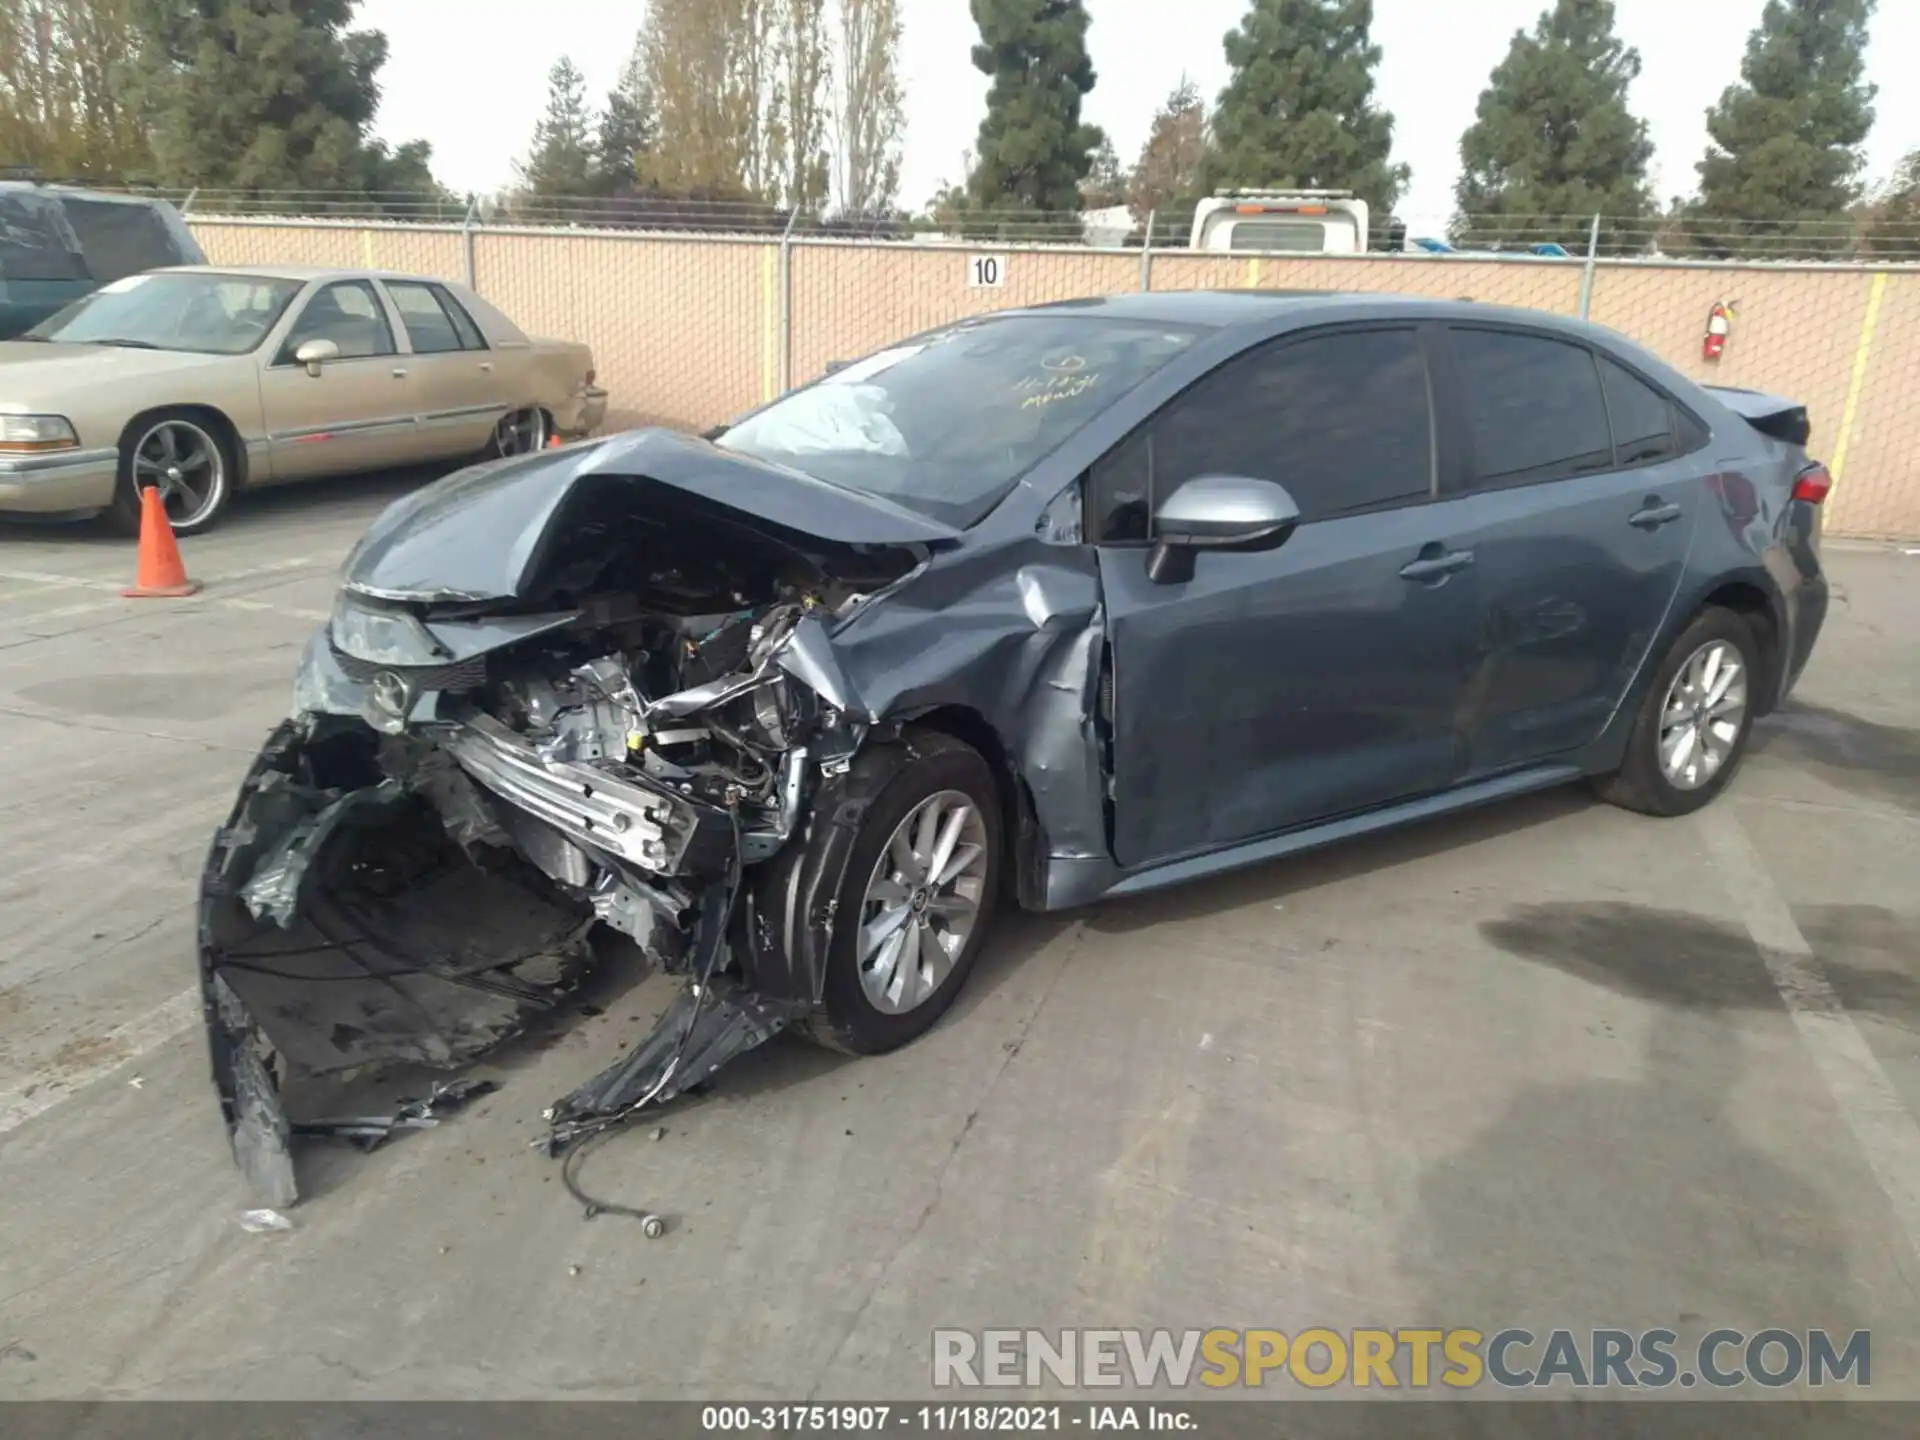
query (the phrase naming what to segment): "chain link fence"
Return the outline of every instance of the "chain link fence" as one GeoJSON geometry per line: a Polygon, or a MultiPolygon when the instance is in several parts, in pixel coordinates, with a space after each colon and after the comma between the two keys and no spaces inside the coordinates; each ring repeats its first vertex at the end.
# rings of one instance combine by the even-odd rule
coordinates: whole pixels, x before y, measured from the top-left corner
{"type": "Polygon", "coordinates": [[[1296,289],[1407,293],[1589,316],[1635,339],[1699,381],[1774,391],[1809,405],[1817,450],[1837,479],[1826,517],[1833,534],[1920,541],[1920,239],[1906,251],[1860,251],[1847,261],[1782,259],[1777,235],[1761,235],[1752,254],[1706,259],[1663,253],[1658,236],[1621,241],[1619,231],[1592,225],[1584,254],[1539,255],[1483,226],[1486,249],[1335,256],[1196,252],[1167,242],[1166,226],[1087,238],[1083,220],[985,216],[832,225],[759,207],[556,201],[531,211],[380,220],[255,213],[212,215],[198,196],[187,217],[211,262],[392,269],[470,283],[530,331],[588,342],[611,398],[610,424],[706,428],[894,339],[967,316],[1013,306],[1141,290],[1296,289]],[[1718,305],[1731,311],[1731,334],[1720,360],[1703,356],[1709,313],[1718,305]]]}

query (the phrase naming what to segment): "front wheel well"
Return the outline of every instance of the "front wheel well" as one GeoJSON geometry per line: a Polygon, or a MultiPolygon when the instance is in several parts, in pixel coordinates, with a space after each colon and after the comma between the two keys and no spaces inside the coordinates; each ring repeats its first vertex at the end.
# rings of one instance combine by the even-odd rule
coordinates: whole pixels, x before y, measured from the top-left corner
{"type": "Polygon", "coordinates": [[[1025,909],[1044,909],[1046,845],[1031,796],[1013,760],[992,724],[979,712],[960,705],[946,705],[910,716],[910,726],[937,731],[970,746],[986,760],[995,777],[1002,817],[1004,854],[1010,862],[1002,866],[1002,876],[1015,900],[1025,909]]]}
{"type": "Polygon", "coordinates": [[[1751,581],[1734,581],[1720,585],[1704,599],[1700,609],[1722,608],[1739,615],[1753,635],[1763,669],[1762,684],[1757,687],[1756,714],[1765,714],[1773,708],[1773,698],[1777,694],[1781,660],[1781,635],[1773,607],[1765,591],[1751,581]]]}
{"type": "Polygon", "coordinates": [[[210,405],[189,403],[151,407],[135,415],[124,428],[117,443],[117,448],[124,451],[138,431],[164,416],[178,416],[195,420],[210,427],[225,444],[234,468],[232,488],[237,491],[248,482],[248,453],[235,424],[223,411],[210,405]]]}

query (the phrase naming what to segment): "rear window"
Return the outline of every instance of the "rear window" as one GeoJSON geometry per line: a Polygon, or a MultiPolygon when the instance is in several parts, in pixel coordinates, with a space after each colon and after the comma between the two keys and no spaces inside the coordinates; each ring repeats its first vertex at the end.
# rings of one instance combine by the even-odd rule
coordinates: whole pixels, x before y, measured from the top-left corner
{"type": "Polygon", "coordinates": [[[79,243],[56,198],[30,190],[0,190],[0,280],[29,281],[84,281],[88,276],[79,243]]]}
{"type": "Polygon", "coordinates": [[[60,204],[79,243],[91,279],[103,284],[151,269],[198,263],[200,256],[188,253],[179,243],[158,206],[63,195],[60,204]]]}
{"type": "Polygon", "coordinates": [[[1319,253],[1327,248],[1327,229],[1322,223],[1315,221],[1243,220],[1233,224],[1229,234],[1229,249],[1237,251],[1264,251],[1298,253],[1319,253]]]}

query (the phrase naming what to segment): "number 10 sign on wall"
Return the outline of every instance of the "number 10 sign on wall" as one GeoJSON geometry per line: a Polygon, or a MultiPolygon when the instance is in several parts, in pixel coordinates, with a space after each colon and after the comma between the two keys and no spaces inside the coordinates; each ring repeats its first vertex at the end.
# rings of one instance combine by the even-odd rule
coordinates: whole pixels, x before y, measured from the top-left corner
{"type": "Polygon", "coordinates": [[[968,260],[967,281],[969,288],[999,288],[1003,286],[1006,272],[1006,258],[999,255],[971,255],[968,260]]]}

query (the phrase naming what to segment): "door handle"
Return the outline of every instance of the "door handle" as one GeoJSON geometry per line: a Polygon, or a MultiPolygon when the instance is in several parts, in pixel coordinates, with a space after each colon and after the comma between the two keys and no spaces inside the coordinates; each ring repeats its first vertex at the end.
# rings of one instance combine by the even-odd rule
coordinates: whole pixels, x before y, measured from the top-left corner
{"type": "Polygon", "coordinates": [[[480,362],[479,367],[480,371],[488,373],[492,372],[493,366],[491,362],[480,362]]]}
{"type": "Polygon", "coordinates": [[[1399,569],[1400,576],[1411,581],[1438,582],[1455,573],[1471,566],[1474,562],[1474,553],[1470,551],[1445,551],[1436,543],[1424,547],[1419,557],[1399,569]]]}
{"type": "Polygon", "coordinates": [[[406,378],[409,372],[406,368],[400,367],[395,367],[391,373],[393,378],[406,378]]]}
{"type": "Polygon", "coordinates": [[[1629,523],[1650,532],[1681,518],[1684,510],[1677,504],[1660,502],[1658,496],[1649,496],[1643,502],[1643,506],[1629,518],[1629,523]]]}

